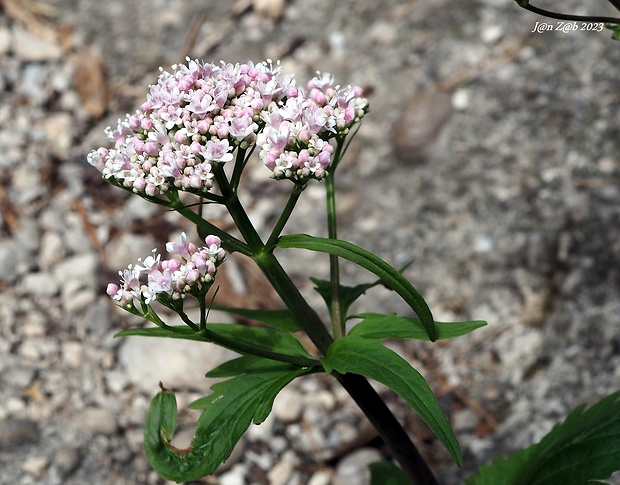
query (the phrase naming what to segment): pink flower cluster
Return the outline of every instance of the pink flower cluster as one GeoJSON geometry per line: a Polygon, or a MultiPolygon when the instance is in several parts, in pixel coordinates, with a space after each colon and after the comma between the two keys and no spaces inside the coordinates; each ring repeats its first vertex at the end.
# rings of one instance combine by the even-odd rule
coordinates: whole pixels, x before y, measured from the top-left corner
{"type": "Polygon", "coordinates": [[[175,65],[171,73],[162,70],[157,83],[151,86],[146,100],[134,114],[119,122],[116,129],[106,128],[106,135],[115,146],[111,150],[103,147],[88,154],[88,162],[99,170],[105,178],[112,178],[136,192],[152,195],[165,193],[172,185],[178,189],[206,193],[213,185],[212,164],[231,161],[236,147],[249,148],[256,143],[260,157],[276,178],[322,178],[330,165],[333,149],[327,140],[335,136],[346,134],[351,126],[360,120],[367,110],[367,101],[358,87],[341,88],[333,85],[333,78],[325,74],[317,76],[308,83],[308,92],[298,89],[293,78],[282,74],[280,66],[270,62],[214,65],[187,58],[187,64],[175,65]]]}
{"type": "Polygon", "coordinates": [[[297,96],[290,96],[280,104],[272,103],[260,114],[265,123],[264,129],[258,134],[256,143],[260,150],[259,155],[263,162],[273,173],[274,178],[304,179],[309,177],[318,179],[323,178],[332,162],[333,147],[327,140],[336,136],[347,134],[351,126],[362,118],[366,112],[368,104],[359,87],[345,87],[333,86],[333,77],[325,73],[319,74],[308,83],[308,94],[300,90],[297,96]]]}
{"type": "Polygon", "coordinates": [[[113,298],[119,306],[140,309],[140,301],[148,305],[161,294],[165,294],[175,299],[184,298],[186,294],[196,289],[206,290],[211,286],[218,267],[224,260],[224,251],[221,247],[221,241],[219,237],[211,235],[205,239],[206,246],[198,248],[192,243],[187,241],[185,233],[181,233],[179,242],[168,242],[165,249],[170,253],[180,256],[181,260],[175,259],[161,260],[161,255],[157,254],[155,248],[152,255],[120,272],[122,285],[111,283],[107,286],[107,294],[113,298]]]}

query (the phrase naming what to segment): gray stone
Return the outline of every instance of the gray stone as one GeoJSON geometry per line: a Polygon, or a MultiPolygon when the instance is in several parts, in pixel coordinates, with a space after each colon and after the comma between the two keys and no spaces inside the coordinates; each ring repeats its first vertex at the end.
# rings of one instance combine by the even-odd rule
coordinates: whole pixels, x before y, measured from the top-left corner
{"type": "Polygon", "coordinates": [[[393,136],[393,144],[395,152],[400,160],[408,162],[414,162],[419,160],[429,151],[451,117],[453,112],[452,99],[450,93],[438,91],[427,91],[419,94],[407,102],[401,114],[394,127],[393,136]]]}
{"type": "Polygon", "coordinates": [[[42,478],[49,464],[48,458],[39,456],[33,456],[25,459],[21,466],[21,470],[26,473],[31,475],[38,479],[42,478]]]}
{"type": "Polygon", "coordinates": [[[62,54],[62,50],[55,42],[36,36],[20,27],[15,27],[12,32],[12,48],[15,55],[25,62],[42,61],[50,61],[59,59],[62,54]]]}
{"type": "Polygon", "coordinates": [[[23,284],[26,291],[31,295],[44,296],[50,296],[55,295],[59,292],[59,287],[58,283],[54,277],[48,273],[29,273],[23,277],[23,284]]]}
{"type": "Polygon", "coordinates": [[[30,264],[30,253],[26,247],[11,239],[6,239],[4,240],[0,240],[0,281],[7,283],[13,283],[21,273],[25,271],[30,264]]]}
{"type": "Polygon", "coordinates": [[[143,259],[151,255],[153,250],[157,245],[154,239],[150,236],[146,236],[130,233],[124,233],[119,237],[109,242],[104,249],[105,256],[104,260],[109,269],[115,271],[119,271],[124,269],[130,264],[136,264],[139,257],[143,259]]]}
{"type": "Polygon", "coordinates": [[[332,485],[365,485],[370,483],[370,472],[368,466],[372,463],[383,460],[382,456],[376,449],[370,448],[361,448],[343,458],[337,465],[334,477],[332,481],[332,485]]]}
{"type": "Polygon", "coordinates": [[[11,33],[8,29],[4,27],[0,27],[0,56],[4,55],[9,51],[11,44],[11,33]]]}
{"type": "Polygon", "coordinates": [[[288,386],[279,393],[274,402],[272,412],[277,418],[286,423],[297,421],[301,415],[303,410],[303,403],[300,394],[290,386],[288,386]]]}
{"type": "Polygon", "coordinates": [[[299,462],[299,459],[292,450],[287,450],[282,456],[277,464],[271,469],[267,475],[269,480],[269,483],[273,485],[284,485],[289,483],[295,473],[295,468],[299,462]]]}
{"type": "Polygon", "coordinates": [[[54,269],[54,275],[57,280],[61,282],[63,294],[67,292],[72,292],[80,288],[96,288],[96,279],[98,264],[97,256],[93,253],[81,253],[66,259],[57,265],[54,269]]]}
{"type": "Polygon", "coordinates": [[[154,393],[158,388],[160,380],[165,387],[175,390],[180,389],[192,389],[206,391],[217,380],[204,378],[205,373],[220,364],[238,356],[234,352],[212,344],[200,342],[146,337],[129,337],[124,340],[119,350],[119,363],[127,374],[130,381],[138,388],[148,393],[154,393]]]}
{"type": "Polygon", "coordinates": [[[78,448],[62,448],[56,454],[54,458],[54,462],[60,474],[61,478],[65,478],[71,474],[79,465],[81,460],[80,452],[78,448]]]}
{"type": "Polygon", "coordinates": [[[80,413],[77,418],[77,425],[83,430],[93,434],[112,435],[116,433],[117,427],[116,415],[111,410],[103,408],[87,408],[80,413]]]}

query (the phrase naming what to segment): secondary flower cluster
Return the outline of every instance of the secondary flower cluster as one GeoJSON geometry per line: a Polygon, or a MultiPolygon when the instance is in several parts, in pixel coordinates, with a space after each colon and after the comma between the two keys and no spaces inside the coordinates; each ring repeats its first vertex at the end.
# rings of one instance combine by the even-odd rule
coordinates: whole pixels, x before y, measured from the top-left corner
{"type": "Polygon", "coordinates": [[[192,243],[187,241],[185,233],[181,234],[178,242],[167,242],[166,249],[169,253],[180,256],[180,260],[176,259],[161,260],[161,256],[153,249],[153,255],[146,258],[120,272],[121,280],[121,285],[110,283],[107,287],[107,294],[113,298],[119,306],[140,309],[140,302],[148,304],[162,294],[175,299],[184,298],[187,293],[195,293],[195,289],[205,293],[213,282],[218,266],[223,262],[225,254],[219,237],[211,235],[205,238],[206,246],[198,248],[192,243]]]}
{"type": "Polygon", "coordinates": [[[318,75],[308,83],[308,92],[297,88],[293,77],[282,74],[280,66],[270,62],[214,65],[187,58],[187,64],[173,66],[172,72],[162,71],[156,84],[151,86],[146,100],[134,114],[119,122],[116,129],[106,128],[106,135],[115,146],[111,150],[103,147],[88,154],[88,162],[99,170],[105,178],[113,178],[134,191],[151,195],[166,193],[172,183],[178,189],[206,193],[213,185],[212,164],[232,161],[235,148],[248,148],[255,144],[259,147],[259,156],[276,178],[302,179],[307,178],[322,178],[331,164],[333,148],[327,140],[346,133],[367,112],[367,101],[358,87],[341,88],[333,85],[333,78],[326,74],[318,75]]]}

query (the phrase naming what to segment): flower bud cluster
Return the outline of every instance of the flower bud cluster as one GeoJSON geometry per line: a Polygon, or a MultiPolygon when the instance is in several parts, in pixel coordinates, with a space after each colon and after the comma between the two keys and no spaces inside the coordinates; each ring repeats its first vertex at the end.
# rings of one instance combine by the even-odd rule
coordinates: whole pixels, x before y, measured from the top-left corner
{"type": "Polygon", "coordinates": [[[152,255],[120,272],[121,284],[110,283],[107,287],[107,294],[113,298],[119,306],[139,309],[142,302],[147,305],[157,299],[159,295],[166,295],[175,300],[183,298],[189,293],[193,294],[206,293],[213,282],[218,266],[223,262],[225,254],[219,237],[210,235],[205,238],[206,246],[198,248],[192,243],[187,241],[185,233],[181,234],[178,242],[167,242],[166,249],[169,253],[180,256],[180,260],[176,259],[161,260],[161,255],[157,254],[155,248],[152,255]]]}
{"type": "Polygon", "coordinates": [[[236,148],[250,148],[257,144],[260,157],[276,178],[322,178],[331,163],[333,148],[326,140],[345,133],[367,112],[367,103],[360,88],[333,86],[333,78],[325,74],[317,76],[308,83],[308,92],[298,89],[292,77],[282,74],[280,66],[270,62],[214,65],[187,58],[187,64],[173,66],[172,72],[162,71],[157,83],[151,86],[146,100],[135,113],[120,121],[116,129],[106,128],[106,136],[115,145],[111,150],[103,147],[88,154],[88,162],[99,170],[105,178],[112,178],[134,191],[152,196],[164,193],[172,187],[199,193],[208,191],[213,185],[213,164],[231,161],[236,148]]]}

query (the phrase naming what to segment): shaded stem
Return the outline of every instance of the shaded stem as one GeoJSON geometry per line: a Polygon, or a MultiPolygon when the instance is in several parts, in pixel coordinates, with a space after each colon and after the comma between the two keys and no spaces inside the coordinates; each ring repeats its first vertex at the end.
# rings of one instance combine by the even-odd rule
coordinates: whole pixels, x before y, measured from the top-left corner
{"type": "Polygon", "coordinates": [[[438,483],[431,470],[406,432],[391,412],[385,403],[364,377],[354,374],[338,374],[334,372],[333,374],[352,397],[376,429],[383,440],[390,449],[395,460],[400,464],[403,471],[412,483],[418,485],[434,485],[438,483]]]}
{"type": "MultiPolygon", "coordinates": [[[[620,19],[611,17],[601,16],[586,16],[567,14],[560,13],[547,10],[529,4],[529,0],[516,0],[520,7],[540,15],[561,20],[608,23],[620,24],[620,19]]],[[[616,4],[610,0],[612,4],[616,4]]]]}

